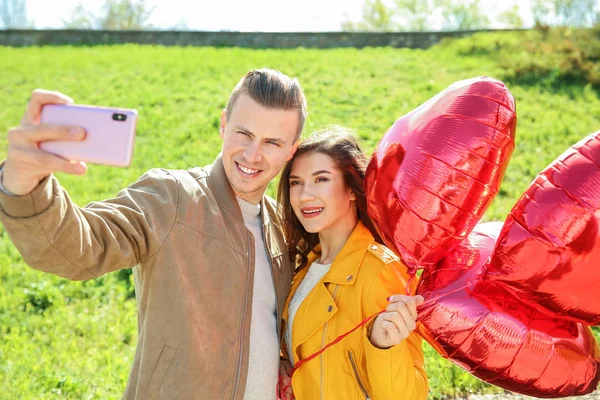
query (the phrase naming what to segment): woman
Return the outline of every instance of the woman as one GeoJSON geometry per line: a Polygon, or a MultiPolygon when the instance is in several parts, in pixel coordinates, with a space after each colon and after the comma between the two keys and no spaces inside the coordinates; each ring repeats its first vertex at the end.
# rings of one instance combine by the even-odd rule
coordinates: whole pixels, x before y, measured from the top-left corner
{"type": "MultiPolygon", "coordinates": [[[[277,198],[283,206],[283,228],[290,247],[290,258],[297,263],[296,275],[284,310],[284,354],[294,365],[310,356],[369,317],[382,310],[386,311],[297,369],[292,377],[293,394],[297,400],[409,399],[414,400],[427,398],[428,386],[420,337],[414,332],[417,315],[416,307],[424,300],[421,296],[405,296],[408,274],[396,255],[383,245],[367,215],[363,182],[367,161],[356,140],[350,133],[337,129],[314,135],[300,144],[294,156],[283,169],[277,198]]],[[[289,369],[283,361],[281,387],[289,386],[289,369]]],[[[289,391],[282,398],[291,398],[289,391]]]]}

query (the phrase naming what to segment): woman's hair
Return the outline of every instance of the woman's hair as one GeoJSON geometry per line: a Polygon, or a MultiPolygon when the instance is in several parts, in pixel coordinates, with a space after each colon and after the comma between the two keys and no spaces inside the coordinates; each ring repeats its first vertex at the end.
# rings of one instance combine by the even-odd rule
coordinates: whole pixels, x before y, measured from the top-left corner
{"type": "Polygon", "coordinates": [[[289,197],[290,185],[289,178],[294,161],[303,155],[311,153],[321,153],[330,157],[342,173],[345,186],[355,194],[358,215],[358,219],[367,227],[379,243],[383,243],[367,213],[367,205],[365,192],[363,186],[366,168],[369,160],[360,147],[358,141],[350,131],[340,127],[330,127],[315,133],[300,143],[292,159],[288,161],[282,172],[278,189],[278,202],[281,208],[283,230],[289,250],[290,260],[297,265],[297,270],[307,265],[307,256],[319,242],[318,234],[307,232],[293,211],[289,197]]]}

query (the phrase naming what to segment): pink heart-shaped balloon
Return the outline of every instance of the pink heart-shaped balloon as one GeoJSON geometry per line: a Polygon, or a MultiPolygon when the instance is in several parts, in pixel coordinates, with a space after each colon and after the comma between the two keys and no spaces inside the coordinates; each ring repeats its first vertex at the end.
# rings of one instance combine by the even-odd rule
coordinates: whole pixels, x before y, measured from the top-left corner
{"type": "Polygon", "coordinates": [[[480,77],[455,83],[415,110],[397,120],[379,143],[367,170],[365,180],[369,214],[387,245],[394,250],[411,270],[435,265],[452,248],[465,238],[481,218],[497,191],[513,150],[516,121],[515,104],[513,97],[502,82],[487,77],[480,77]]]}

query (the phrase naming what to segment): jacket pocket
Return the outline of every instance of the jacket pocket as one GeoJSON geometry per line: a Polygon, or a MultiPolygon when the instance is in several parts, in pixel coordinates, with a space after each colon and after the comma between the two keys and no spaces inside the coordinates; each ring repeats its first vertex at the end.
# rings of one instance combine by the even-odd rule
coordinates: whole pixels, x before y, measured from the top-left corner
{"type": "Polygon", "coordinates": [[[159,358],[149,383],[147,393],[147,399],[154,400],[158,398],[159,390],[171,364],[178,350],[178,345],[169,344],[165,344],[159,358]]]}
{"type": "Polygon", "coordinates": [[[348,356],[352,367],[356,382],[365,400],[370,400],[371,398],[365,385],[360,377],[357,365],[353,354],[352,351],[348,351],[348,356]]]}

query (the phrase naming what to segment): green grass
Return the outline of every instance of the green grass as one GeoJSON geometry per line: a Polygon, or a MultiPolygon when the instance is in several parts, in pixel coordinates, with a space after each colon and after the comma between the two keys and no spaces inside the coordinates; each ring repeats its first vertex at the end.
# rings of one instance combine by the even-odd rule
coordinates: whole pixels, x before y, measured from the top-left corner
{"type": "MultiPolygon", "coordinates": [[[[414,108],[456,80],[485,75],[506,79],[517,101],[519,123],[516,148],[499,195],[486,215],[486,219],[503,219],[536,174],[570,145],[600,128],[600,95],[591,85],[569,83],[556,87],[537,82],[511,81],[511,69],[486,52],[464,51],[470,40],[489,40],[480,36],[439,45],[426,51],[405,49],[257,50],[229,48],[170,48],[137,45],[85,47],[0,48],[0,133],[18,124],[32,88],[40,87],[62,91],[80,103],[137,108],[140,114],[133,166],[128,169],[91,166],[87,177],[58,176],[77,204],[110,197],[151,167],[184,168],[210,163],[220,149],[218,126],[220,114],[235,83],[248,69],[267,66],[300,78],[309,102],[308,133],[328,124],[337,124],[353,128],[364,141],[365,148],[370,152],[382,135],[398,117],[414,108]]],[[[0,230],[0,397],[10,399],[119,399],[124,389],[136,341],[136,306],[128,273],[113,274],[88,282],[74,283],[32,270],[25,265],[4,231],[0,230]]],[[[425,346],[433,399],[473,392],[496,392],[500,390],[479,381],[438,356],[429,346],[425,346]]],[[[0,158],[6,153],[6,140],[0,140],[0,158]]],[[[274,194],[274,183],[268,193],[274,194]]]]}

